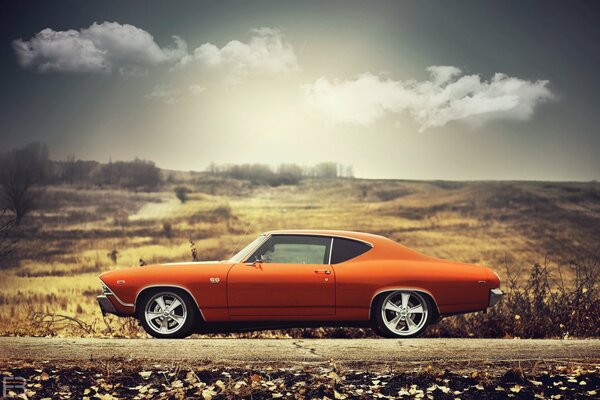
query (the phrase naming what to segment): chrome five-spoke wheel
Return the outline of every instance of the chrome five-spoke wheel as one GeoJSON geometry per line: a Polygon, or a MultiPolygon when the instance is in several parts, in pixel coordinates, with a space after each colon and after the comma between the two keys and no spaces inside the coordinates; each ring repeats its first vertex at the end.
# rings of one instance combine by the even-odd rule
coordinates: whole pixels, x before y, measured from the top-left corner
{"type": "Polygon", "coordinates": [[[432,310],[429,302],[421,293],[413,291],[394,291],[380,297],[374,308],[376,313],[375,318],[376,328],[379,333],[387,337],[412,337],[421,334],[427,326],[432,310]]]}
{"type": "Polygon", "coordinates": [[[143,327],[151,336],[162,338],[176,338],[188,336],[191,332],[191,327],[193,324],[193,318],[194,312],[190,303],[187,297],[173,291],[161,291],[150,294],[146,297],[143,305],[143,314],[139,316],[143,327]]]}

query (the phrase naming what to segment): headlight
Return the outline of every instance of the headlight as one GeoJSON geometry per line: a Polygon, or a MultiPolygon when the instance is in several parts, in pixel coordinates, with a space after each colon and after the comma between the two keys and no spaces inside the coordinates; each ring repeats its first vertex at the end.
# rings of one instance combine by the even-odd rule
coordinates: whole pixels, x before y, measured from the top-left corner
{"type": "Polygon", "coordinates": [[[102,293],[105,294],[112,294],[111,290],[108,287],[105,283],[101,281],[102,287],[102,293]]]}

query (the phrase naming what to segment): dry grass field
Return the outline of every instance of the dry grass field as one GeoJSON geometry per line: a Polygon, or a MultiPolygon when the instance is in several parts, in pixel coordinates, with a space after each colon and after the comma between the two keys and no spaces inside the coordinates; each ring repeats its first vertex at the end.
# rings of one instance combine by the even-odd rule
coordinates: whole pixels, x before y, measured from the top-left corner
{"type": "MultiPolygon", "coordinates": [[[[252,185],[248,182],[201,174],[182,173],[177,179],[191,190],[184,204],[175,197],[174,184],[165,184],[159,192],[145,193],[93,187],[49,186],[39,201],[37,209],[25,218],[17,233],[20,238],[14,257],[2,263],[0,286],[0,335],[14,335],[137,336],[142,334],[134,322],[101,317],[94,299],[100,288],[97,276],[107,270],[139,264],[140,260],[153,263],[191,260],[190,239],[194,241],[200,260],[225,259],[261,231],[285,228],[312,228],[358,230],[384,235],[429,255],[495,267],[504,282],[526,285],[531,266],[539,262],[549,267],[542,269],[551,287],[558,287],[557,279],[562,276],[563,284],[575,284],[588,295],[597,291],[597,281],[577,282],[578,277],[570,267],[573,261],[595,255],[600,241],[600,183],[394,181],[350,179],[304,180],[297,185],[272,187],[252,185]]],[[[451,332],[450,324],[436,333],[451,332]]],[[[313,335],[303,330],[300,335],[313,335]]]]}

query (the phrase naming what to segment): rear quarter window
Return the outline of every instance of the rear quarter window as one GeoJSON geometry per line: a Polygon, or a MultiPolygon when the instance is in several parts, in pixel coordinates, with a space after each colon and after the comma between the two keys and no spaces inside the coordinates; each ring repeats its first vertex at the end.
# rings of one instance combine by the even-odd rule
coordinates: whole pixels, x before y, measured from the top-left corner
{"type": "Polygon", "coordinates": [[[344,262],[350,260],[359,256],[370,250],[371,250],[371,246],[364,243],[349,239],[338,238],[334,238],[333,245],[333,249],[331,259],[331,263],[336,264],[344,262]]]}

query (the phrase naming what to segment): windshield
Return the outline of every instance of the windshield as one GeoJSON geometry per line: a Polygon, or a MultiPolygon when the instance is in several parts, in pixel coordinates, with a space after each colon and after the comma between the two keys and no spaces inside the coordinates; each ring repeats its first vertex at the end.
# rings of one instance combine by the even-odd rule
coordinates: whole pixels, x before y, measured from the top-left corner
{"type": "Polygon", "coordinates": [[[258,237],[246,246],[236,254],[228,261],[233,262],[240,262],[247,253],[255,247],[261,242],[262,242],[265,237],[265,235],[261,235],[258,237]]]}

